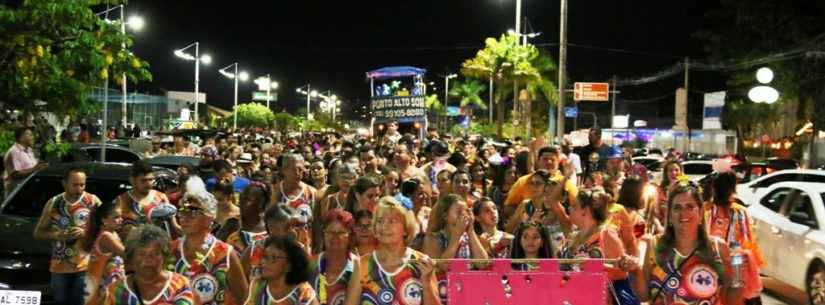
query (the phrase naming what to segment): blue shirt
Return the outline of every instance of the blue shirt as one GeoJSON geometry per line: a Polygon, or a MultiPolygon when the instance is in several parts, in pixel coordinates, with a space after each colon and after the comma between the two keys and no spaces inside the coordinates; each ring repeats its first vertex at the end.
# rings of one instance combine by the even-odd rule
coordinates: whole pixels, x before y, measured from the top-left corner
{"type": "MultiPolygon", "coordinates": [[[[243,191],[250,183],[250,180],[247,179],[242,177],[235,177],[233,182],[233,186],[234,192],[239,193],[243,191]]],[[[207,180],[206,183],[207,190],[213,190],[217,183],[216,177],[215,179],[214,177],[207,180]]]]}

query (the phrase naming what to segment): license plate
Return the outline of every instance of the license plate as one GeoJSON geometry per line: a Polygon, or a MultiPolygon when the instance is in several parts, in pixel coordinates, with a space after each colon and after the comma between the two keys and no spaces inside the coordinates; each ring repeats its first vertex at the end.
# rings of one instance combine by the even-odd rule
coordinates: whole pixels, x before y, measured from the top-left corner
{"type": "Polygon", "coordinates": [[[41,292],[37,291],[4,290],[0,290],[0,305],[41,305],[41,292]]]}

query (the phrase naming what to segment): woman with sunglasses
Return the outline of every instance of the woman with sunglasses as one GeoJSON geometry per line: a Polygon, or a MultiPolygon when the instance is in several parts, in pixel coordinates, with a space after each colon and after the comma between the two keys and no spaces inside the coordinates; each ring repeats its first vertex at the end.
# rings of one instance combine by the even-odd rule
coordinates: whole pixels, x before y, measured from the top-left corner
{"type": "Polygon", "coordinates": [[[214,196],[206,191],[205,186],[199,177],[193,175],[187,182],[187,191],[181,200],[181,207],[178,212],[179,221],[181,225],[183,236],[172,242],[172,251],[174,259],[173,270],[188,277],[193,290],[202,304],[216,305],[223,304],[238,304],[246,298],[247,284],[240,258],[230,245],[219,240],[210,232],[217,213],[217,201],[214,196]]]}
{"type": "Polygon", "coordinates": [[[310,262],[308,254],[297,241],[289,237],[268,237],[263,244],[264,253],[262,260],[261,276],[253,280],[249,287],[248,297],[244,303],[246,305],[319,305],[316,293],[308,282],[311,276],[310,271],[310,262]]]}
{"type": "Polygon", "coordinates": [[[531,175],[528,186],[529,195],[528,199],[522,202],[511,216],[505,226],[505,231],[510,232],[514,232],[521,223],[531,221],[541,222],[550,228],[551,235],[557,235],[563,232],[568,232],[570,227],[569,221],[563,212],[563,207],[561,203],[562,198],[563,186],[566,180],[559,182],[553,181],[550,173],[544,170],[538,170],[531,175]]]}
{"type": "Polygon", "coordinates": [[[658,237],[644,259],[644,267],[640,266],[636,258],[626,255],[618,262],[618,266],[633,273],[633,289],[642,301],[648,301],[651,305],[680,304],[697,305],[701,304],[728,305],[742,304],[742,290],[731,286],[730,277],[725,275],[731,270],[729,250],[725,243],[709,238],[701,211],[701,192],[697,186],[688,180],[683,180],[676,183],[668,193],[668,220],[664,235],[658,237]]]}
{"type": "Polygon", "coordinates": [[[359,275],[362,288],[361,304],[435,305],[440,303],[436,281],[434,262],[426,255],[407,247],[417,233],[418,228],[413,214],[392,197],[385,197],[380,200],[373,223],[373,230],[378,240],[377,250],[362,257],[363,266],[359,275]]]}
{"type": "Polygon", "coordinates": [[[360,260],[358,256],[353,253],[351,239],[354,220],[351,214],[341,209],[334,209],[328,212],[324,220],[323,237],[324,242],[323,247],[324,251],[315,258],[311,264],[313,270],[310,282],[315,290],[321,305],[358,304],[361,292],[360,283],[353,275],[359,274],[360,260]]]}

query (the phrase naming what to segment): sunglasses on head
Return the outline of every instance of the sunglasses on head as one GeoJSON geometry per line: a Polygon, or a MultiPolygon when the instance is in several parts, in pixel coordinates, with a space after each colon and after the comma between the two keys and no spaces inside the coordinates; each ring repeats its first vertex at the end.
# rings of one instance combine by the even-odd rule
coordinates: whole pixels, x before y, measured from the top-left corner
{"type": "Polygon", "coordinates": [[[203,208],[195,206],[187,205],[185,205],[178,209],[179,214],[185,215],[190,214],[198,213],[201,214],[205,214],[205,210],[203,208]]]}

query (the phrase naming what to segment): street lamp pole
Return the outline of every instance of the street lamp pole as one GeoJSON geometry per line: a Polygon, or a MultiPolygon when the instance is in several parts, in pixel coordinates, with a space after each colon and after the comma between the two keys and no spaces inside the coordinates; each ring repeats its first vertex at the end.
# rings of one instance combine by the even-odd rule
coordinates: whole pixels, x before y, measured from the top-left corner
{"type": "Polygon", "coordinates": [[[272,110],[270,109],[270,105],[271,83],[270,74],[267,74],[266,78],[267,80],[267,84],[266,89],[267,87],[266,94],[267,94],[266,99],[266,103],[267,109],[272,110]]]}
{"type": "MultiPolygon", "coordinates": [[[[101,130],[101,145],[100,160],[105,161],[106,148],[105,144],[108,121],[108,78],[105,84],[103,115],[101,130]]],[[[125,4],[121,4],[117,6],[96,14],[97,16],[104,15],[104,19],[108,21],[109,12],[115,9],[119,9],[120,15],[120,28],[122,35],[126,35],[126,29],[127,21],[125,17],[125,4]]],[[[127,80],[125,70],[122,74],[122,110],[121,121],[122,125],[125,126],[127,122],[127,80]]],[[[139,17],[132,17],[128,23],[133,30],[140,30],[143,25],[143,20],[139,17]]],[[[126,50],[126,43],[121,44],[122,49],[126,50]]]]}
{"type": "MultiPolygon", "coordinates": [[[[122,74],[122,110],[121,108],[122,113],[121,124],[125,127],[127,123],[128,119],[127,106],[127,86],[126,82],[127,82],[125,70],[122,74]]],[[[126,22],[125,18],[124,9],[125,5],[120,4],[120,8],[121,28],[121,33],[126,36],[126,22]]],[[[122,48],[125,49],[126,47],[125,43],[122,43],[122,48]]],[[[105,159],[100,160],[105,162],[105,159]]]]}
{"type": "Polygon", "coordinates": [[[204,54],[202,57],[199,52],[199,42],[195,42],[183,48],[174,51],[175,55],[186,60],[194,60],[195,63],[194,100],[195,105],[194,110],[194,122],[197,128],[199,121],[199,117],[198,113],[199,103],[199,67],[201,60],[203,63],[208,65],[211,61],[211,56],[204,54]],[[195,50],[195,56],[190,55],[183,52],[185,50],[194,46],[195,50]]]}
{"type": "Polygon", "coordinates": [[[563,111],[565,103],[566,76],[567,44],[567,15],[568,9],[567,0],[560,0],[560,4],[561,16],[560,21],[559,56],[559,79],[558,84],[559,102],[557,108],[557,132],[556,136],[561,140],[564,135],[565,120],[563,111]]]}
{"type": "Polygon", "coordinates": [[[237,130],[237,123],[238,117],[237,113],[238,101],[238,81],[244,81],[248,78],[248,74],[245,72],[238,72],[238,63],[236,62],[219,70],[219,74],[220,73],[225,76],[234,80],[234,91],[233,124],[233,129],[237,130]],[[231,67],[235,68],[232,74],[225,71],[231,67]]]}
{"type": "Polygon", "coordinates": [[[195,89],[194,96],[194,117],[195,127],[198,128],[199,126],[199,110],[198,112],[199,104],[199,64],[200,60],[199,53],[199,42],[195,42],[195,80],[194,87],[195,85],[194,91],[195,89]]]}
{"type": "Polygon", "coordinates": [[[238,100],[238,66],[236,62],[234,65],[234,96],[233,117],[234,117],[233,128],[236,132],[237,130],[237,122],[238,118],[237,114],[238,100]]]}

